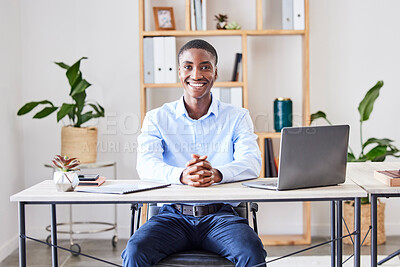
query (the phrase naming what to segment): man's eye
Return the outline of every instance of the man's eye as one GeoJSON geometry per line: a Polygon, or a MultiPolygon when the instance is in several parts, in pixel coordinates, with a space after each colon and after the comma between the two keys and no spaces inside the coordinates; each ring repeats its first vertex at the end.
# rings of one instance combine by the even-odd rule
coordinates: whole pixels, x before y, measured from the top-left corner
{"type": "Polygon", "coordinates": [[[192,67],[189,65],[185,66],[184,65],[184,69],[190,70],[192,67]]]}
{"type": "Polygon", "coordinates": [[[209,66],[204,66],[203,65],[202,69],[208,70],[212,68],[209,66]]]}

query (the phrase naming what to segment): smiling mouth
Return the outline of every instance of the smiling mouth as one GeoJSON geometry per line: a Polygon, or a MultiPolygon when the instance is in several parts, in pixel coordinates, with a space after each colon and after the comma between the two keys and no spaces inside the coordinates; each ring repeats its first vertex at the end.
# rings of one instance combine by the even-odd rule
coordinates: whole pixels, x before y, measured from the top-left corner
{"type": "Polygon", "coordinates": [[[201,88],[205,86],[207,84],[204,82],[187,82],[188,85],[194,88],[201,88]]]}

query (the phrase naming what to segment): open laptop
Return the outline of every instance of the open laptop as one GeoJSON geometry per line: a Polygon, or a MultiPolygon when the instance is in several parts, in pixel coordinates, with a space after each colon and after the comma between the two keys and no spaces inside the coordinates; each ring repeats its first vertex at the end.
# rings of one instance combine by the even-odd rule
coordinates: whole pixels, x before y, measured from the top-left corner
{"type": "Polygon", "coordinates": [[[280,153],[278,179],[265,179],[265,181],[247,182],[241,184],[246,186],[274,190],[284,190],[324,186],[335,185],[345,182],[349,133],[349,125],[333,125],[330,126],[287,127],[283,129],[281,134],[280,153]]]}

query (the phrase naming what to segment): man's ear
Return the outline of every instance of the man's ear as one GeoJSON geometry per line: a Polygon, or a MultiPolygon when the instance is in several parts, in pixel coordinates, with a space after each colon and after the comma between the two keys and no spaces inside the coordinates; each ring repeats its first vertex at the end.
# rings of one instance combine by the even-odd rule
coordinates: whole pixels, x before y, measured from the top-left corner
{"type": "Polygon", "coordinates": [[[215,67],[215,80],[217,80],[218,76],[218,69],[216,65],[215,67]]]}

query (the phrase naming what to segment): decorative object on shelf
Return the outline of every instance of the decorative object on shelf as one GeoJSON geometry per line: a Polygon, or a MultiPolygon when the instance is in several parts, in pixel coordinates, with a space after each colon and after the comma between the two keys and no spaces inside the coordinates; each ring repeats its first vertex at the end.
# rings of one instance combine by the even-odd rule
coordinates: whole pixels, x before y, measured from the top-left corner
{"type": "Polygon", "coordinates": [[[217,29],[222,30],[226,28],[227,24],[227,22],[228,16],[223,14],[217,14],[219,15],[215,15],[214,17],[217,22],[216,27],[217,29]]]}
{"type": "Polygon", "coordinates": [[[240,30],[241,28],[241,27],[237,22],[233,21],[234,22],[229,22],[225,27],[225,29],[230,30],[240,30]]]}
{"type": "Polygon", "coordinates": [[[175,23],[173,9],[172,7],[153,7],[153,9],[155,24],[156,30],[160,31],[161,30],[175,30],[175,23]]]}
{"type": "Polygon", "coordinates": [[[33,118],[40,119],[48,116],[57,110],[57,122],[68,116],[70,124],[62,128],[61,138],[62,140],[61,155],[71,157],[79,158],[81,163],[91,163],[96,162],[97,152],[97,127],[82,127],[83,124],[94,118],[104,117],[104,108],[99,104],[95,102],[90,102],[86,101],[86,89],[92,85],[83,78],[80,69],[81,60],[88,58],[83,57],[70,66],[62,62],[56,62],[54,63],[66,70],[66,75],[71,87],[69,95],[72,97],[72,103],[63,103],[60,107],[54,106],[54,104],[47,100],[33,102],[29,102],[19,109],[17,115],[20,116],[28,113],[39,105],[46,105],[43,109],[34,115],[33,118]],[[88,107],[92,110],[87,110],[88,107]]]}
{"type": "Polygon", "coordinates": [[[79,183],[79,179],[77,173],[75,172],[79,170],[78,167],[81,164],[77,158],[69,158],[66,156],[56,155],[52,161],[54,169],[58,169],[53,173],[53,180],[56,186],[58,192],[65,192],[74,191],[79,183]]]}
{"type": "Polygon", "coordinates": [[[279,97],[281,98],[276,98],[274,101],[274,127],[276,132],[280,132],[284,127],[291,127],[292,125],[292,102],[290,98],[285,98],[279,97]]]}
{"type": "MultiPolygon", "coordinates": [[[[383,81],[378,81],[366,94],[362,101],[359,104],[358,109],[360,116],[360,135],[361,151],[357,159],[350,145],[347,160],[350,162],[367,162],[365,161],[381,162],[385,160],[387,155],[388,156],[400,157],[400,151],[397,147],[393,145],[393,140],[386,138],[379,139],[375,138],[370,138],[365,142],[363,142],[362,128],[363,122],[368,120],[373,110],[373,106],[376,100],[379,96],[380,90],[384,84],[383,81]],[[375,147],[371,148],[368,152],[364,151],[366,147],[371,145],[375,143],[375,147]]],[[[366,224],[369,228],[370,224],[370,202],[368,197],[366,197],[361,199],[361,204],[366,206],[365,209],[362,205],[361,218],[361,225],[366,224]],[[369,214],[362,214],[367,212],[369,214]]],[[[378,221],[378,231],[385,236],[384,221],[384,216],[379,215],[379,209],[382,209],[381,214],[384,214],[384,203],[378,203],[378,218],[383,221],[379,225],[378,221]]],[[[324,119],[328,124],[333,125],[327,118],[326,114],[322,111],[319,111],[311,115],[311,122],[319,118],[324,119]]],[[[347,215],[347,210],[352,210],[344,208],[344,217],[346,218],[352,214],[347,215]]],[[[381,242],[385,242],[386,237],[378,237],[378,244],[381,244],[379,240],[384,240],[381,242]]],[[[345,207],[349,203],[345,202],[345,207]]],[[[369,238],[365,239],[369,241],[369,238]]]]}

